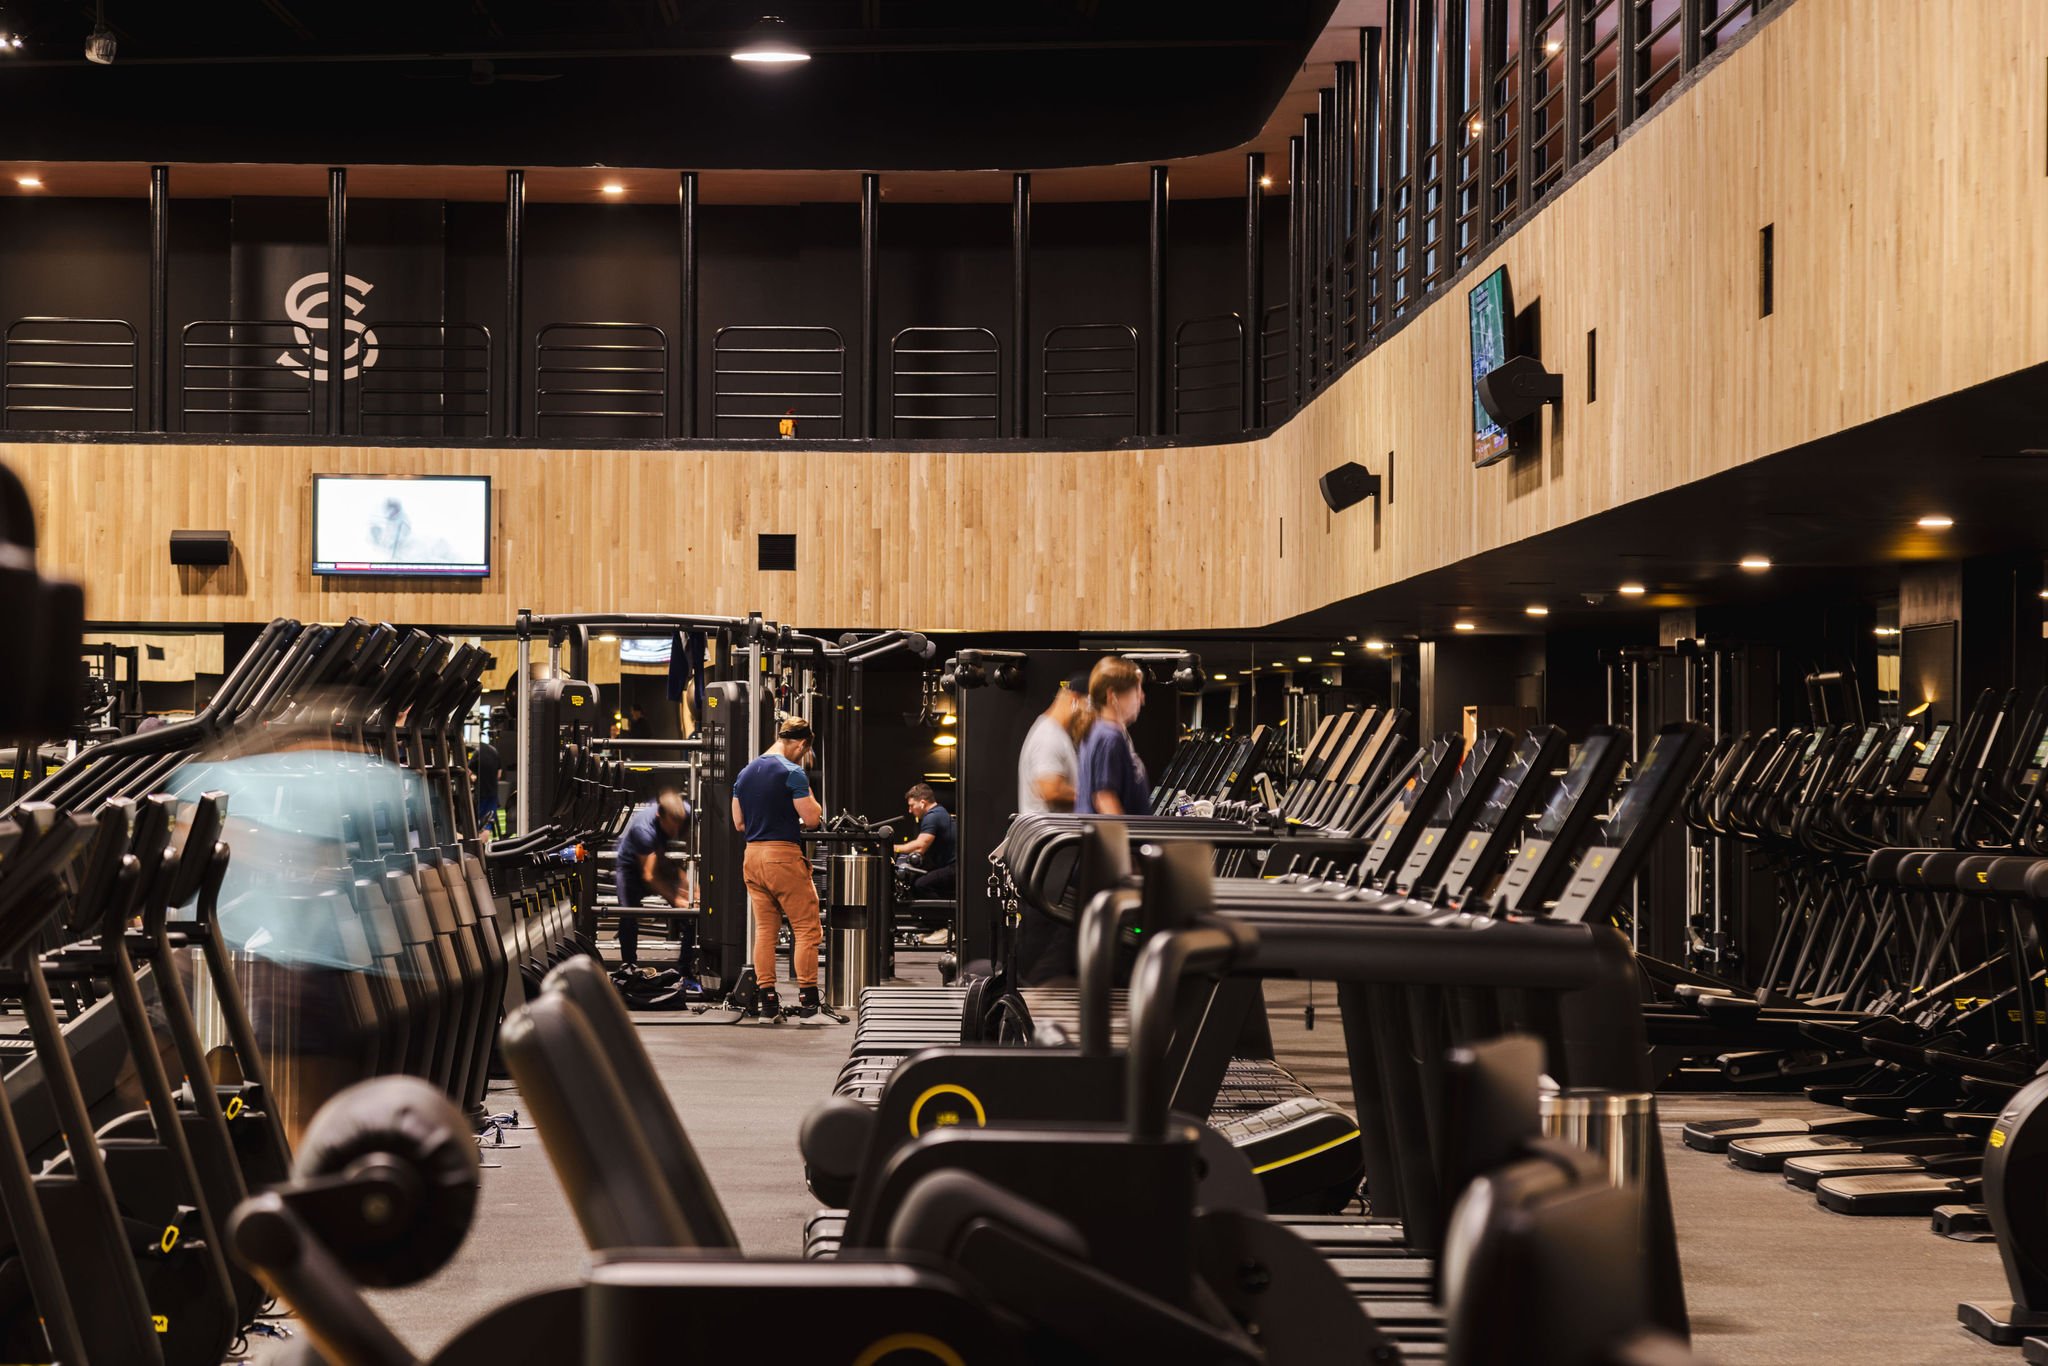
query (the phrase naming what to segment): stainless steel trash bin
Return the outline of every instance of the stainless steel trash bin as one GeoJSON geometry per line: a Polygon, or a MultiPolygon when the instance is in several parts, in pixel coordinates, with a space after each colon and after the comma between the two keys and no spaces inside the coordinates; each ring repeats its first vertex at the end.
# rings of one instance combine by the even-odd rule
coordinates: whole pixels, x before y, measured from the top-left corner
{"type": "Polygon", "coordinates": [[[1601,1158],[1610,1184],[1640,1186],[1649,1168],[1653,1146],[1658,1140],[1654,1095],[1645,1092],[1567,1089],[1542,1095],[1542,1119],[1544,1135],[1585,1149],[1601,1158]]]}
{"type": "Polygon", "coordinates": [[[888,927],[883,921],[888,895],[889,865],[883,857],[869,853],[841,853],[827,857],[827,897],[830,929],[825,975],[825,993],[828,1003],[842,1010],[856,1007],[862,990],[876,981],[876,935],[887,935],[888,927]]]}

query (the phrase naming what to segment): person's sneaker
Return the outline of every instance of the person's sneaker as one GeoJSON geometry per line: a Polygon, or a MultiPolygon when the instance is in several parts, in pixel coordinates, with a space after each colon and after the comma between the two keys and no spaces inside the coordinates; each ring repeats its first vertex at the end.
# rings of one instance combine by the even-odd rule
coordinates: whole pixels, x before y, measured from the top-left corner
{"type": "Polygon", "coordinates": [[[755,1012],[760,1018],[768,1020],[779,1019],[784,1011],[778,995],[774,988],[770,987],[762,990],[758,993],[755,1006],[755,1012]]]}
{"type": "Polygon", "coordinates": [[[951,928],[941,928],[923,936],[920,941],[923,945],[931,947],[945,947],[951,944],[951,928]]]}
{"type": "Polygon", "coordinates": [[[819,1013],[820,1005],[819,989],[814,986],[800,988],[798,1003],[794,1013],[800,1018],[813,1018],[819,1013]]]}

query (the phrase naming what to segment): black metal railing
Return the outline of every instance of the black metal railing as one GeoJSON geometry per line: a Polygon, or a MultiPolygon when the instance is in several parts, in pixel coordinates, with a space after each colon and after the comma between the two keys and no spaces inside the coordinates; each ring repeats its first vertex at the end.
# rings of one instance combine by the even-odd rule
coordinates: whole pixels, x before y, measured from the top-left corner
{"type": "Polygon", "coordinates": [[[1260,383],[1258,425],[1266,427],[1276,426],[1292,414],[1291,331],[1292,324],[1288,304],[1282,303],[1266,307],[1260,338],[1260,383]]]}
{"type": "Polygon", "coordinates": [[[1566,135],[1568,108],[1565,48],[1570,6],[1578,0],[1530,0],[1529,8],[1532,42],[1524,53],[1525,147],[1528,198],[1535,201],[1557,184],[1572,161],[1566,135]]]}
{"type": "Polygon", "coordinates": [[[845,347],[841,334],[833,327],[802,325],[727,325],[714,333],[712,406],[713,436],[777,436],[783,420],[798,424],[833,424],[832,436],[846,436],[845,347]]]}
{"type": "Polygon", "coordinates": [[[137,330],[126,320],[32,316],[10,322],[0,343],[0,430],[138,430],[142,429],[137,330]]]}
{"type": "Polygon", "coordinates": [[[532,392],[532,434],[665,436],[669,407],[668,336],[662,328],[648,323],[601,321],[549,323],[536,332],[532,392]]]}
{"type": "Polygon", "coordinates": [[[353,397],[351,431],[364,435],[492,436],[493,350],[491,333],[484,325],[378,321],[371,329],[376,339],[374,350],[366,345],[357,382],[349,389],[353,397]]]}
{"type": "Polygon", "coordinates": [[[1698,46],[1702,57],[1709,54],[1756,18],[1766,0],[1697,0],[1698,46]]]}
{"type": "Polygon", "coordinates": [[[1047,330],[1041,349],[1040,430],[1048,436],[1086,424],[1084,435],[1138,435],[1140,428],[1139,378],[1139,341],[1136,329],[1123,323],[1066,324],[1047,330]]]}
{"type": "Polygon", "coordinates": [[[1614,144],[1620,124],[1621,45],[1623,0],[1579,0],[1576,36],[1576,59],[1578,66],[1578,140],[1573,159],[1581,159],[1614,144]]]}
{"type": "Polygon", "coordinates": [[[1235,312],[1183,321],[1175,330],[1172,346],[1173,424],[1175,434],[1224,434],[1241,430],[1244,381],[1244,329],[1242,317],[1235,312]]]}
{"type": "Polygon", "coordinates": [[[1002,434],[1001,351],[995,332],[979,326],[905,327],[891,340],[891,433],[915,435],[920,427],[928,427],[933,434],[972,435],[971,425],[986,425],[989,437],[1002,434]]]}
{"type": "Polygon", "coordinates": [[[317,341],[310,329],[289,320],[235,319],[190,321],[181,331],[179,361],[180,431],[231,434],[317,434],[321,407],[316,400],[316,382],[325,383],[327,362],[324,333],[317,341]]]}
{"type": "Polygon", "coordinates": [[[1674,87],[1683,73],[1684,37],[1681,28],[1686,6],[1684,0],[1627,0],[1634,12],[1633,70],[1638,73],[1631,90],[1631,118],[1645,112],[1674,87]]]}

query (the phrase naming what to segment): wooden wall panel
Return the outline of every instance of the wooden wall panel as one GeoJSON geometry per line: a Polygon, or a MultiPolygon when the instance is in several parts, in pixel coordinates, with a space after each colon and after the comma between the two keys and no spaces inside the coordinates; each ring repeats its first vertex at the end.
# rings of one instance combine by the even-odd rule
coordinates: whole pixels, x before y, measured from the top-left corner
{"type": "MultiPolygon", "coordinates": [[[[1097,631],[1248,628],[1274,622],[2048,360],[2048,157],[2042,115],[2048,8],[2034,0],[1794,0],[1787,10],[1536,215],[1477,270],[1508,263],[1518,306],[1540,301],[1543,355],[1566,381],[1539,457],[1479,471],[1470,466],[1468,350],[1463,284],[1357,365],[1284,428],[1258,443],[1156,451],[997,454],[771,449],[629,452],[17,444],[0,453],[28,482],[44,528],[45,564],[86,581],[97,620],[180,622],[364,615],[443,624],[506,624],[517,609],[748,612],[804,624],[1097,631]],[[497,484],[497,575],[485,582],[373,585],[308,575],[309,478],[314,472],[489,473],[497,484]],[[1316,496],[1316,476],[1346,458],[1380,470],[1395,451],[1395,501],[1331,517],[1316,496]],[[223,571],[171,570],[164,548],[173,527],[232,527],[241,559],[223,571]],[[797,533],[799,571],[764,575],[753,569],[756,532],[797,533]],[[1775,228],[1776,310],[1758,316],[1758,232],[1775,228]],[[1599,400],[1586,405],[1583,361],[1587,329],[1599,329],[1599,400]]],[[[1743,553],[1743,527],[1728,528],[1730,560],[1743,553]]]]}

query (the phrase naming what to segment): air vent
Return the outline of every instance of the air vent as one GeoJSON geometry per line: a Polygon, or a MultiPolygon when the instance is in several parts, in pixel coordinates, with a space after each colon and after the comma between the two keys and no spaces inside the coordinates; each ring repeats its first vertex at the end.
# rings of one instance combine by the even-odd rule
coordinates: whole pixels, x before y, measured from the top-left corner
{"type": "Polygon", "coordinates": [[[758,535],[758,568],[762,571],[775,571],[792,572],[796,571],[796,536],[792,534],[779,534],[763,533],[758,535]]]}

